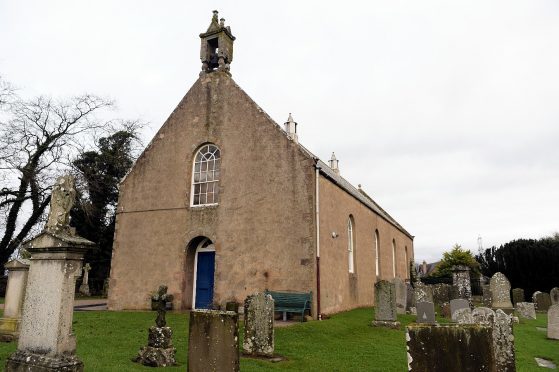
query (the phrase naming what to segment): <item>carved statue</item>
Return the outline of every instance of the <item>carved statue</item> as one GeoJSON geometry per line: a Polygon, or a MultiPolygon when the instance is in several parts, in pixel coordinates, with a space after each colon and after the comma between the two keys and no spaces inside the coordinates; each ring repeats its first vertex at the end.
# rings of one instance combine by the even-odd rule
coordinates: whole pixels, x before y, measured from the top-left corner
{"type": "Polygon", "coordinates": [[[155,322],[156,322],[157,327],[166,327],[166,321],[165,317],[166,311],[166,303],[173,300],[173,295],[167,293],[168,286],[162,285],[159,288],[157,293],[152,296],[152,301],[157,312],[157,317],[155,322]]]}
{"type": "Polygon", "coordinates": [[[70,217],[69,215],[75,201],[76,192],[75,187],[75,181],[74,177],[70,175],[66,175],[58,178],[53,188],[51,195],[50,210],[47,223],[45,229],[54,232],[62,232],[67,233],[70,231],[69,227],[70,217]]]}

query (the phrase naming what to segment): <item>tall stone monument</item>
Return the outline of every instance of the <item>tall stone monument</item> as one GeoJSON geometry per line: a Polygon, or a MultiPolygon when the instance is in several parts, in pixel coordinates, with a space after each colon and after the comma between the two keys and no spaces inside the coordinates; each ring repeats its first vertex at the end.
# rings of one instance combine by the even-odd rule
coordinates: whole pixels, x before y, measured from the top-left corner
{"type": "Polygon", "coordinates": [[[268,357],[273,357],[274,351],[274,300],[271,295],[262,292],[247,297],[244,306],[244,332],[243,351],[245,354],[268,357]]]}
{"type": "Polygon", "coordinates": [[[23,303],[27,281],[30,261],[25,259],[14,259],[3,265],[8,272],[8,279],[5,297],[4,310],[3,316],[0,320],[0,341],[10,342],[18,338],[19,334],[23,303]]]}
{"type": "Polygon", "coordinates": [[[399,328],[400,324],[397,320],[395,284],[385,280],[379,280],[375,285],[375,319],[372,324],[373,326],[386,327],[397,329],[399,328]]]}
{"type": "Polygon", "coordinates": [[[471,292],[470,271],[470,267],[463,265],[457,265],[452,267],[453,286],[456,290],[457,299],[458,298],[466,299],[471,302],[471,292]]]}
{"type": "Polygon", "coordinates": [[[508,314],[511,314],[513,310],[510,293],[511,287],[510,283],[504,274],[498,272],[493,275],[490,281],[490,288],[492,296],[492,307],[494,310],[501,309],[508,314]]]}
{"type": "Polygon", "coordinates": [[[395,287],[396,303],[396,310],[398,314],[405,314],[406,312],[407,292],[407,288],[405,283],[400,277],[396,277],[392,279],[395,287]]]}
{"type": "Polygon", "coordinates": [[[555,304],[550,306],[548,310],[548,315],[547,336],[550,340],[551,339],[559,340],[559,304],[555,304]]]}
{"type": "Polygon", "coordinates": [[[69,214],[75,200],[74,178],[70,176],[59,177],[53,188],[48,221],[44,230],[37,236],[22,245],[31,255],[30,264],[17,351],[9,356],[6,363],[6,371],[43,371],[58,370],[68,372],[83,371],[83,363],[75,356],[76,340],[72,332],[73,305],[76,280],[81,272],[83,257],[87,250],[93,248],[94,243],[76,235],[74,230],[69,226],[69,214]]]}

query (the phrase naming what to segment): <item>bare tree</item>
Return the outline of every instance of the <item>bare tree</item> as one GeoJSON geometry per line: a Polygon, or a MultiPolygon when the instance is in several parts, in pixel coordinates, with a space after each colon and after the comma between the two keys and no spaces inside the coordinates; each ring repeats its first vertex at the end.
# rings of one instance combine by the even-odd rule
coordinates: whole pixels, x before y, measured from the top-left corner
{"type": "Polygon", "coordinates": [[[113,122],[98,120],[96,113],[112,106],[112,102],[93,95],[84,95],[63,101],[58,101],[42,96],[28,100],[17,97],[9,85],[4,83],[0,85],[0,100],[6,103],[2,107],[6,122],[0,122],[0,263],[2,266],[39,221],[50,201],[50,186],[59,174],[70,167],[70,158],[80,151],[89,138],[110,128],[113,122]]]}

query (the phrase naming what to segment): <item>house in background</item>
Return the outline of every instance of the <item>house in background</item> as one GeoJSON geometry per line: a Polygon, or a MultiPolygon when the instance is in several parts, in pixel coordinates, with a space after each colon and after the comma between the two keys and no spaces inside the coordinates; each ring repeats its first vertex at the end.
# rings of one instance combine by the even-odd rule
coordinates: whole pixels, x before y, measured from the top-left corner
{"type": "Polygon", "coordinates": [[[302,146],[297,136],[297,124],[290,115],[282,130],[231,78],[230,65],[233,59],[233,35],[215,11],[210,26],[201,36],[202,73],[155,136],[121,184],[110,278],[109,309],[149,309],[149,293],[165,283],[174,297],[174,307],[180,309],[221,307],[228,301],[242,302],[248,294],[264,290],[313,292],[313,316],[374,304],[374,284],[378,279],[409,278],[409,261],[414,257],[413,237],[370,197],[341,177],[335,156],[326,164],[302,146]]]}

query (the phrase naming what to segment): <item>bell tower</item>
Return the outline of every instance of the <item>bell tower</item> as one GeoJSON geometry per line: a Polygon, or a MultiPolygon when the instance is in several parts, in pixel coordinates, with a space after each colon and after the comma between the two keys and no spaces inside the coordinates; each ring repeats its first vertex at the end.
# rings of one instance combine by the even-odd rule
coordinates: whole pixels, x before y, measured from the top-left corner
{"type": "Polygon", "coordinates": [[[218,11],[214,9],[211,23],[206,32],[199,35],[201,39],[200,57],[202,62],[202,70],[201,74],[216,71],[222,71],[230,74],[230,64],[233,59],[233,43],[235,38],[232,34],[229,26],[225,27],[225,18],[218,19],[218,11]]]}

